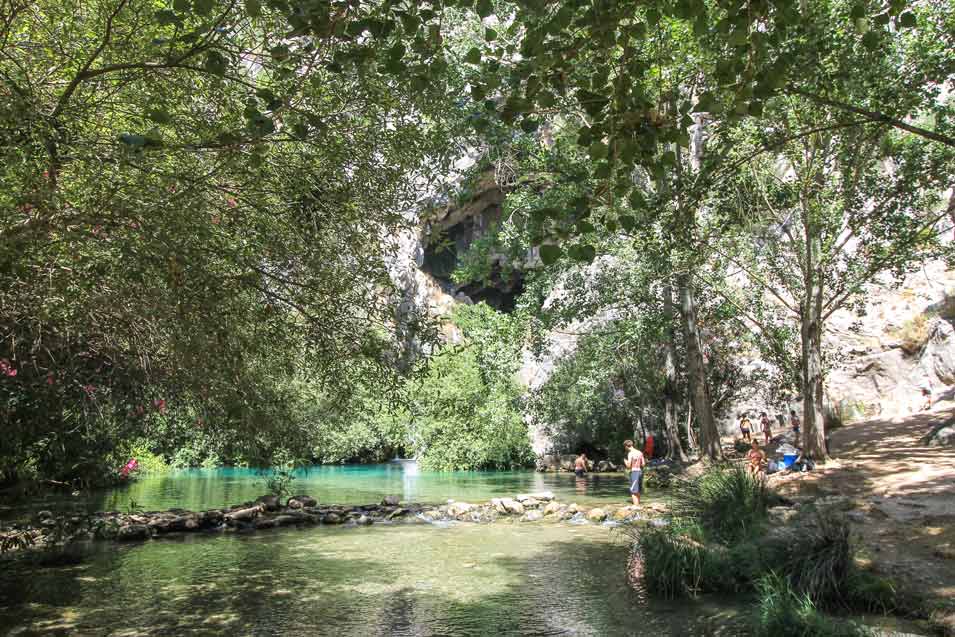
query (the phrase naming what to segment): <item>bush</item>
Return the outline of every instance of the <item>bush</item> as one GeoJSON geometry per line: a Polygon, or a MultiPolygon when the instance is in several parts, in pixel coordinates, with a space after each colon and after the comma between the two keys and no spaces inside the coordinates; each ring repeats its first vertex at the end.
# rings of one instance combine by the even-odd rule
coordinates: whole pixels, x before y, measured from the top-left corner
{"type": "Polygon", "coordinates": [[[785,553],[782,568],[791,587],[799,593],[806,595],[816,604],[848,606],[848,601],[845,584],[853,570],[853,554],[849,524],[845,516],[836,511],[818,510],[790,536],[784,547],[785,553]]]}
{"type": "Polygon", "coordinates": [[[865,637],[872,633],[863,627],[848,621],[840,621],[821,615],[808,595],[798,593],[790,588],[785,578],[774,573],[770,573],[757,581],[756,586],[759,599],[754,625],[754,634],[758,637],[865,637]]]}
{"type": "Polygon", "coordinates": [[[752,478],[743,466],[736,465],[713,467],[697,478],[681,481],[673,491],[671,510],[676,519],[696,522],[702,527],[708,538],[721,542],[731,543],[752,535],[765,521],[770,495],[763,483],[752,478]]]}
{"type": "Polygon", "coordinates": [[[854,567],[850,573],[845,586],[847,604],[850,608],[885,614],[899,610],[899,598],[896,589],[889,580],[858,569],[854,567]]]}
{"type": "Polygon", "coordinates": [[[736,592],[745,586],[745,581],[730,551],[720,546],[705,545],[701,540],[703,534],[700,529],[692,527],[667,526],[662,528],[646,527],[635,532],[638,559],[642,559],[643,579],[647,592],[668,599],[680,597],[693,597],[701,593],[724,592],[736,592]]]}

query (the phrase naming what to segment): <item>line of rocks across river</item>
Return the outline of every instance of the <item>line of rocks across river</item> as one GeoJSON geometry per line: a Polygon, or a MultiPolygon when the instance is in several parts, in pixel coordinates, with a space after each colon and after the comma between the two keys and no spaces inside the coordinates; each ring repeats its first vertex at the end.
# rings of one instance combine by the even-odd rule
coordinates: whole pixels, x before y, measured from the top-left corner
{"type": "Polygon", "coordinates": [[[445,504],[401,503],[397,496],[387,496],[378,504],[351,506],[319,504],[315,498],[307,495],[294,495],[283,504],[275,495],[262,496],[254,501],[225,508],[196,511],[175,508],[159,512],[101,512],[86,516],[55,515],[52,511],[40,511],[33,522],[0,528],[0,540],[18,535],[26,540],[18,544],[23,548],[92,540],[143,541],[153,538],[176,537],[190,533],[245,533],[278,527],[328,525],[363,526],[378,524],[415,524],[461,522],[478,523],[509,522],[630,523],[650,520],[664,512],[665,506],[660,503],[647,503],[643,507],[609,504],[590,508],[558,501],[552,492],[540,492],[493,499],[483,503],[449,501],[445,504]]]}

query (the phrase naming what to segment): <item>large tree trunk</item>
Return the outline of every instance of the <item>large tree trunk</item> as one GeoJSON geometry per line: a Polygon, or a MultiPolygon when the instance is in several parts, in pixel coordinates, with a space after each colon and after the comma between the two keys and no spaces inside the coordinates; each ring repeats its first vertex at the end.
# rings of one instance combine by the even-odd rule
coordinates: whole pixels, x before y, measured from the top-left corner
{"type": "Polygon", "coordinates": [[[687,370],[692,400],[700,427],[700,454],[712,459],[719,459],[722,455],[719,433],[714,420],[706,375],[706,366],[703,356],[701,339],[698,327],[695,297],[689,274],[683,274],[678,277],[678,284],[680,289],[681,309],[686,346],[687,370]]]}
{"type": "Polygon", "coordinates": [[[677,371],[676,367],[675,338],[672,325],[674,317],[673,294],[672,287],[668,284],[663,287],[663,311],[665,324],[664,347],[664,362],[665,376],[664,399],[664,430],[667,442],[667,458],[672,460],[687,461],[687,456],[680,441],[677,417],[676,395],[677,389],[677,371]]]}
{"type": "Polygon", "coordinates": [[[823,272],[820,271],[821,243],[818,230],[807,216],[804,220],[804,230],[806,239],[807,257],[804,274],[805,278],[805,297],[800,309],[802,354],[801,358],[802,380],[803,414],[802,446],[804,453],[819,461],[825,461],[828,457],[825,439],[825,426],[823,409],[824,393],[824,376],[822,360],[822,338],[823,272]]]}

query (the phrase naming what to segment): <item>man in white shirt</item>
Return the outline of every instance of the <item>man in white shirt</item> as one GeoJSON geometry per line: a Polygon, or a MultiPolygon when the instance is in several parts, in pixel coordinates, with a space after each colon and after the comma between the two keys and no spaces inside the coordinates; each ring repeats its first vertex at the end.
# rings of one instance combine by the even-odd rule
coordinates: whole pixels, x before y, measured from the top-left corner
{"type": "Polygon", "coordinates": [[[632,499],[634,505],[640,505],[640,499],[642,488],[642,475],[645,462],[644,455],[634,447],[633,441],[628,439],[624,443],[624,447],[627,454],[625,459],[624,464],[629,473],[630,481],[630,491],[632,499]]]}

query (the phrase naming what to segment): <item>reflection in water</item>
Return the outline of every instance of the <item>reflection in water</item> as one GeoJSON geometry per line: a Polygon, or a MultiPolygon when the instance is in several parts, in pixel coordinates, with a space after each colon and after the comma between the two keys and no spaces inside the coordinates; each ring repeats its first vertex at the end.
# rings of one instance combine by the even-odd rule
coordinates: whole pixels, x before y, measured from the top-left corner
{"type": "Polygon", "coordinates": [[[693,603],[644,602],[625,584],[626,538],[595,525],[517,524],[500,523],[439,529],[427,525],[360,528],[288,529],[265,534],[203,537],[191,536],[181,541],[155,541],[135,546],[99,545],[99,552],[78,567],[6,574],[0,581],[0,614],[13,634],[30,627],[28,634],[135,635],[147,634],[198,635],[706,635],[714,624],[715,608],[693,603]]]}
{"type": "MultiPolygon", "coordinates": [[[[511,471],[435,472],[421,471],[414,460],[375,465],[316,466],[298,469],[291,490],[315,496],[323,504],[365,504],[379,502],[384,495],[398,495],[406,502],[442,503],[449,499],[464,501],[486,501],[493,497],[512,496],[517,493],[551,490],[561,499],[573,499],[581,505],[611,501],[627,502],[626,480],[622,474],[592,474],[581,484],[572,473],[542,473],[531,471],[511,471]]],[[[177,507],[196,510],[230,505],[252,500],[266,492],[264,475],[261,471],[247,468],[228,467],[215,469],[190,469],[143,477],[123,487],[85,494],[77,498],[62,495],[34,499],[24,506],[35,510],[72,508],[90,510],[124,510],[133,502],[146,510],[159,510],[177,507]]],[[[28,510],[23,508],[13,514],[26,514],[28,510]]]]}

